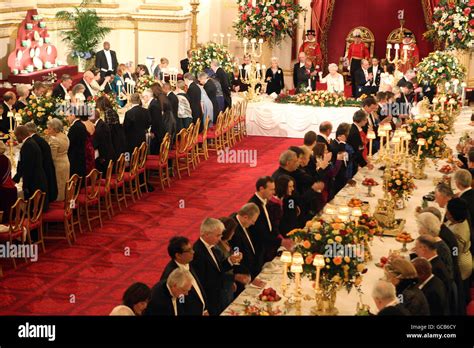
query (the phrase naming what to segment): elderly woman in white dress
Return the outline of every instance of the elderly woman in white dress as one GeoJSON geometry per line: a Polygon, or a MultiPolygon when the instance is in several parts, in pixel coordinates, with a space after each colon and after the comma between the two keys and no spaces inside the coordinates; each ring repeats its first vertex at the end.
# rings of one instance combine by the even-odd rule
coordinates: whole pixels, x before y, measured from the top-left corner
{"type": "Polygon", "coordinates": [[[322,78],[322,72],[319,73],[320,77],[320,82],[322,83],[326,83],[327,85],[327,90],[332,93],[344,93],[344,79],[342,75],[338,73],[338,66],[333,63],[328,66],[329,73],[326,77],[322,78]]]}

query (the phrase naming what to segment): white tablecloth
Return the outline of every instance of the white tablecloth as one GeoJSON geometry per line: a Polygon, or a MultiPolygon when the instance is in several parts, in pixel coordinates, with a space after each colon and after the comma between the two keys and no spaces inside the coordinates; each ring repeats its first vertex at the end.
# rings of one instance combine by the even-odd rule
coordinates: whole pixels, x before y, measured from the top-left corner
{"type": "Polygon", "coordinates": [[[263,101],[255,103],[248,103],[246,124],[248,134],[255,136],[283,137],[294,138],[303,138],[306,132],[312,130],[318,133],[320,124],[324,121],[330,121],[333,125],[334,134],[339,124],[344,122],[348,123],[352,123],[352,117],[359,108],[347,107],[338,108],[334,107],[318,107],[304,106],[292,104],[278,104],[268,98],[263,101]]]}
{"type": "MultiPolygon", "coordinates": [[[[336,305],[340,315],[354,315],[356,311],[356,306],[361,296],[363,303],[369,305],[372,313],[376,314],[377,310],[371,296],[372,289],[375,282],[383,276],[383,270],[375,266],[382,256],[388,256],[391,250],[399,250],[403,246],[392,237],[377,237],[372,241],[371,251],[374,259],[367,264],[368,272],[363,275],[362,290],[362,296],[354,289],[349,293],[344,289],[340,290],[337,295],[336,305]]],[[[405,230],[410,233],[414,239],[418,237],[415,215],[415,208],[421,205],[423,196],[434,190],[434,179],[440,178],[444,175],[438,171],[445,162],[440,162],[437,167],[430,161],[425,171],[428,176],[427,180],[416,180],[417,188],[404,210],[396,211],[396,218],[406,218],[405,230]]],[[[345,205],[351,197],[356,197],[370,203],[370,208],[373,213],[379,199],[384,197],[382,187],[378,186],[373,189],[374,197],[367,197],[367,188],[360,184],[365,177],[375,178],[378,183],[382,184],[382,177],[383,172],[377,169],[370,172],[366,169],[362,169],[355,178],[358,184],[355,190],[350,191],[346,188],[340,192],[332,203],[345,205]]],[[[305,278],[302,282],[303,299],[300,313],[296,312],[296,306],[285,307],[286,297],[277,303],[272,304],[272,307],[278,307],[288,315],[311,315],[311,309],[315,305],[314,292],[311,282],[305,278]]],[[[267,282],[265,288],[272,287],[282,296],[281,286],[283,267],[278,259],[266,265],[258,277],[267,282]]],[[[447,136],[446,143],[454,149],[461,135],[468,130],[473,138],[474,134],[474,128],[469,125],[472,109],[467,109],[458,118],[455,125],[455,133],[447,136]]],[[[264,308],[266,304],[256,299],[261,290],[250,286],[224,311],[223,315],[230,315],[231,311],[240,312],[244,309],[243,302],[247,300],[264,308]]],[[[290,296],[293,292],[294,282],[286,294],[290,296]]],[[[429,204],[439,208],[435,202],[429,204]]],[[[410,250],[414,243],[407,245],[410,250]]]]}

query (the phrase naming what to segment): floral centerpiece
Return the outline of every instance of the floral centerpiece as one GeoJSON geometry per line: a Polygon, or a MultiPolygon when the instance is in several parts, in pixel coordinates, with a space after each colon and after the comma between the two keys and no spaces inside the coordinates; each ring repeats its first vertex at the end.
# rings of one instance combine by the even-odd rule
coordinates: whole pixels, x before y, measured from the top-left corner
{"type": "Polygon", "coordinates": [[[317,218],[307,223],[305,228],[292,230],[288,233],[288,237],[292,239],[295,243],[295,251],[300,252],[303,256],[305,262],[303,265],[303,274],[313,279],[315,278],[316,268],[313,264],[314,257],[317,255],[324,255],[326,265],[321,271],[323,286],[336,285],[338,287],[343,286],[349,291],[354,287],[359,287],[362,280],[362,273],[365,273],[366,268],[364,262],[363,242],[362,237],[367,231],[359,228],[352,222],[343,222],[337,219],[332,222],[321,220],[317,218]]]}
{"type": "Polygon", "coordinates": [[[242,315],[249,316],[277,316],[282,315],[282,311],[278,307],[274,309],[272,308],[272,304],[268,303],[265,307],[261,307],[253,304],[252,305],[250,301],[246,300],[243,302],[245,308],[244,309],[243,313],[238,312],[234,311],[229,311],[230,316],[238,316],[242,315]]]}
{"type": "Polygon", "coordinates": [[[233,69],[233,64],[234,58],[226,46],[213,42],[209,42],[206,44],[202,45],[195,50],[192,51],[192,56],[190,60],[189,65],[190,72],[196,75],[199,73],[209,69],[213,60],[217,60],[220,64],[221,68],[228,73],[231,73],[233,69]]]}
{"type": "Polygon", "coordinates": [[[299,15],[304,9],[295,2],[282,0],[269,0],[259,1],[253,6],[252,1],[246,0],[237,0],[238,8],[238,19],[234,22],[234,27],[236,34],[240,39],[247,38],[262,38],[268,42],[271,46],[279,44],[286,36],[291,37],[298,26],[298,19],[299,15]]]}
{"type": "Polygon", "coordinates": [[[346,101],[345,97],[336,93],[332,93],[327,91],[314,91],[312,92],[303,93],[292,96],[281,96],[276,99],[276,103],[292,103],[301,105],[305,105],[321,107],[340,107],[344,106],[346,101]]]}
{"type": "Polygon", "coordinates": [[[152,85],[156,83],[161,83],[152,75],[144,75],[140,77],[139,77],[136,83],[135,90],[135,92],[141,94],[147,90],[151,88],[152,85]]]}
{"type": "Polygon", "coordinates": [[[359,218],[358,223],[358,227],[362,230],[361,232],[365,231],[364,235],[363,233],[363,238],[368,242],[372,241],[375,235],[382,235],[383,231],[381,227],[379,226],[378,222],[374,217],[367,214],[364,214],[359,218]]]}
{"type": "Polygon", "coordinates": [[[20,115],[22,120],[22,125],[32,121],[35,123],[40,133],[44,133],[47,128],[47,123],[49,119],[56,118],[62,120],[64,124],[66,124],[65,113],[60,107],[61,105],[60,101],[52,97],[43,97],[39,98],[30,98],[26,107],[18,111],[20,115]]]}
{"type": "Polygon", "coordinates": [[[436,115],[428,117],[421,117],[419,116],[411,120],[407,120],[408,125],[407,130],[412,137],[409,145],[412,155],[418,156],[418,139],[426,139],[426,144],[421,147],[420,159],[433,158],[441,158],[445,153],[447,146],[444,141],[448,132],[449,124],[447,113],[442,112],[439,117],[436,115]]]}
{"type": "Polygon", "coordinates": [[[466,74],[466,70],[460,63],[458,58],[451,53],[446,51],[436,51],[431,53],[420,62],[417,67],[417,75],[419,83],[427,82],[434,86],[439,85],[447,81],[455,80],[464,81],[466,74]]]}
{"type": "Polygon", "coordinates": [[[397,199],[408,200],[416,188],[413,175],[406,170],[395,168],[390,169],[390,179],[387,180],[385,184],[386,185],[385,190],[393,197],[397,199]]]}
{"type": "Polygon", "coordinates": [[[438,41],[445,44],[446,49],[467,49],[473,46],[474,42],[474,2],[471,0],[467,1],[441,0],[433,12],[433,22],[425,36],[434,41],[438,41]]]}
{"type": "Polygon", "coordinates": [[[113,109],[117,112],[120,108],[119,104],[118,104],[116,96],[112,93],[108,93],[100,92],[95,95],[96,96],[90,97],[88,98],[86,102],[92,109],[93,110],[95,110],[97,100],[101,97],[106,97],[109,101],[111,104],[113,109]]]}

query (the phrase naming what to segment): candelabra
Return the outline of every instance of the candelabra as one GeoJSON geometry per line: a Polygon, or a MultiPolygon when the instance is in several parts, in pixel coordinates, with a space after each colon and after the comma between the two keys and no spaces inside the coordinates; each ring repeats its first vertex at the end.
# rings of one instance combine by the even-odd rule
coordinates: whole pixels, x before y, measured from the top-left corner
{"type": "Polygon", "coordinates": [[[292,261],[292,256],[291,252],[287,251],[286,251],[284,252],[283,252],[280,259],[283,264],[284,264],[282,278],[282,283],[281,287],[283,292],[283,295],[285,295],[287,288],[287,276],[289,265],[291,265],[292,261]]]}
{"type": "Polygon", "coordinates": [[[229,33],[226,35],[222,33],[218,34],[214,33],[213,36],[213,40],[216,44],[219,43],[221,44],[219,45],[224,45],[224,39],[227,35],[227,45],[225,45],[229,48],[230,47],[231,39],[232,35],[229,33]]]}
{"type": "Polygon", "coordinates": [[[401,48],[399,43],[396,43],[393,45],[390,43],[387,44],[386,58],[388,62],[395,65],[397,72],[399,69],[399,65],[408,63],[408,51],[414,49],[407,45],[403,45],[404,22],[405,22],[402,18],[400,21],[399,37],[398,38],[400,42],[403,46],[401,48]],[[395,50],[394,59],[391,58],[392,55],[391,52],[393,48],[395,50]],[[400,47],[403,51],[403,57],[400,57],[400,47]]]}
{"type": "Polygon", "coordinates": [[[10,162],[12,167],[16,167],[16,165],[14,153],[14,145],[13,138],[14,140],[14,135],[13,118],[15,117],[13,112],[9,112],[8,111],[7,116],[9,119],[10,128],[9,129],[9,141],[8,139],[10,154],[9,152],[10,162]]]}
{"type": "Polygon", "coordinates": [[[194,50],[197,48],[198,36],[197,15],[199,13],[198,8],[200,4],[200,0],[190,0],[190,4],[192,8],[191,15],[192,13],[192,17],[191,38],[191,49],[194,50]]]}
{"type": "Polygon", "coordinates": [[[263,39],[258,40],[258,49],[257,46],[257,39],[254,38],[249,41],[246,37],[243,41],[244,49],[244,55],[250,55],[251,63],[245,66],[245,68],[243,72],[244,76],[241,76],[241,81],[245,84],[249,86],[246,98],[249,101],[258,101],[260,92],[257,88],[258,84],[262,87],[266,86],[265,79],[265,74],[266,66],[257,63],[256,58],[261,58],[263,53],[263,39]],[[249,45],[250,43],[251,52],[248,52],[249,45]]]}

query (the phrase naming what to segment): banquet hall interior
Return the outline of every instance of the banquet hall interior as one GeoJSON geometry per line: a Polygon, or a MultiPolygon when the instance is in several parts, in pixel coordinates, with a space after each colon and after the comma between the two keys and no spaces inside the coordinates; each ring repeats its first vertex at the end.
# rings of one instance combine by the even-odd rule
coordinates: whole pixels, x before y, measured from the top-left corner
{"type": "Polygon", "coordinates": [[[0,269],[0,316],[474,316],[474,178],[474,1],[436,0],[77,0],[0,0],[0,269]]]}

